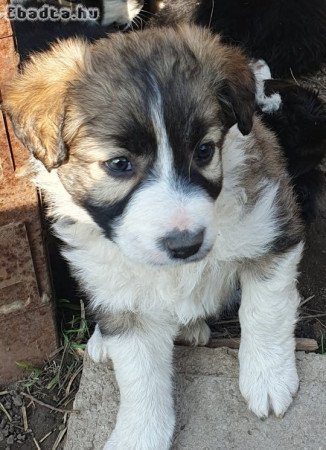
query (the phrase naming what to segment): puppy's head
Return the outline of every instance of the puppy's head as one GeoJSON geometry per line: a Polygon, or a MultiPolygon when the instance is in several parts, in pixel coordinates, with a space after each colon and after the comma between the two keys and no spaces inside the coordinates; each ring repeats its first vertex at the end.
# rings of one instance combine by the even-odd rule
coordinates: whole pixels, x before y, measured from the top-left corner
{"type": "Polygon", "coordinates": [[[167,29],[113,36],[90,47],[78,40],[60,43],[48,52],[33,59],[7,90],[4,105],[12,120],[17,134],[34,155],[41,160],[48,170],[56,170],[61,181],[74,203],[85,209],[107,237],[116,243],[125,254],[140,261],[156,264],[193,261],[202,258],[211,248],[215,240],[214,218],[216,201],[223,183],[221,149],[226,131],[236,122],[242,134],[250,133],[254,108],[254,81],[245,58],[239,50],[223,46],[217,38],[198,28],[183,27],[177,30],[167,29]]]}

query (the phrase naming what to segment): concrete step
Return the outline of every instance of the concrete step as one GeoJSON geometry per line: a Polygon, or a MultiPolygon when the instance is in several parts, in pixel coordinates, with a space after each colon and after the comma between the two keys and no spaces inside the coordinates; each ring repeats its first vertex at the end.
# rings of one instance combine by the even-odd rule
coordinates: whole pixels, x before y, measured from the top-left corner
{"type": "MultiPolygon", "coordinates": [[[[237,350],[223,349],[175,347],[175,395],[177,415],[177,423],[172,450],[268,450],[290,450],[294,449],[321,450],[326,448],[326,356],[297,352],[297,362],[301,383],[299,392],[292,405],[283,419],[271,417],[264,421],[260,420],[249,411],[239,391],[238,384],[238,367],[237,350]]],[[[111,365],[94,364],[86,354],[83,374],[79,391],[76,397],[74,407],[81,412],[70,416],[65,450],[102,450],[103,445],[113,429],[119,402],[119,391],[111,365]]]]}

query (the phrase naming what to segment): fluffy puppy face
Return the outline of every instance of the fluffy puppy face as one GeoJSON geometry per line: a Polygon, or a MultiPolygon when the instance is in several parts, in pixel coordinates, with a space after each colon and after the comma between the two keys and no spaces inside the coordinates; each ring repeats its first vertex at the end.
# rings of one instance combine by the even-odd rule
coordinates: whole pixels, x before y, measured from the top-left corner
{"type": "Polygon", "coordinates": [[[71,197],[71,201],[85,209],[107,238],[115,242],[126,255],[136,260],[153,264],[168,264],[198,260],[205,256],[215,241],[214,215],[216,200],[223,184],[223,162],[221,158],[221,147],[228,128],[236,122],[243,135],[250,132],[254,107],[254,81],[245,59],[240,51],[223,46],[205,30],[185,27],[178,30],[169,29],[114,36],[91,47],[79,41],[68,41],[57,46],[51,51],[34,59],[8,90],[5,97],[5,106],[11,117],[17,134],[38,159],[50,170],[55,166],[61,182],[71,197]]]}

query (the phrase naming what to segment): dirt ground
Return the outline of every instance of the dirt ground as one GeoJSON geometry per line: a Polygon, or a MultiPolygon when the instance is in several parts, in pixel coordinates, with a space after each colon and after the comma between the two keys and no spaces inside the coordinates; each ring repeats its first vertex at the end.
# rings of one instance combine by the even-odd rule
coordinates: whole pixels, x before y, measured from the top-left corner
{"type": "Polygon", "coordinates": [[[73,407],[73,401],[78,388],[82,369],[83,351],[79,350],[77,354],[70,341],[58,351],[57,355],[50,359],[43,368],[30,368],[30,374],[25,380],[13,384],[0,391],[0,449],[6,450],[15,449],[30,450],[34,449],[51,450],[62,449],[67,428],[67,422],[70,414],[74,414],[73,407]]]}
{"type": "MultiPolygon", "coordinates": [[[[2,396],[1,400],[9,416],[3,415],[0,425],[0,449],[19,449],[26,450],[37,449],[37,443],[43,449],[52,449],[60,433],[65,429],[65,425],[62,421],[61,413],[53,411],[39,405],[32,404],[30,400],[22,395],[17,391],[9,387],[9,393],[2,396]],[[22,408],[25,408],[28,419],[27,426],[24,430],[24,425],[22,412],[22,408]],[[7,417],[11,416],[11,420],[7,417]]],[[[63,447],[62,442],[55,448],[62,449],[63,447]]]]}

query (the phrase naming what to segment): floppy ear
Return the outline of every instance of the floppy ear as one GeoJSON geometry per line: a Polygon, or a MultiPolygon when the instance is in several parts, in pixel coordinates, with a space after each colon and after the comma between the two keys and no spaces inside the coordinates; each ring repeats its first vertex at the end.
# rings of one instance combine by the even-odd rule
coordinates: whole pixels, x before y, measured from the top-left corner
{"type": "Polygon", "coordinates": [[[225,76],[219,89],[218,96],[220,101],[225,107],[224,111],[226,124],[229,128],[236,123],[240,131],[243,135],[249,134],[252,128],[253,122],[253,117],[255,110],[255,94],[256,88],[254,76],[248,64],[248,60],[240,50],[232,47],[221,47],[221,54],[220,67],[225,76]]]}
{"type": "Polygon", "coordinates": [[[15,133],[21,141],[35,157],[40,160],[49,171],[53,168],[60,166],[67,159],[68,154],[64,139],[63,132],[65,120],[65,112],[66,98],[70,83],[80,78],[86,63],[86,56],[88,49],[86,42],[76,39],[71,39],[56,44],[47,52],[36,54],[25,65],[22,72],[4,89],[3,98],[3,108],[8,114],[12,121],[15,133]]]}
{"type": "Polygon", "coordinates": [[[225,119],[225,124],[228,128],[237,123],[239,129],[243,135],[249,134],[251,130],[253,122],[253,117],[255,110],[255,78],[249,66],[249,61],[242,51],[238,48],[223,44],[218,35],[213,35],[207,29],[196,27],[182,26],[183,34],[188,44],[193,50],[197,58],[201,61],[203,66],[207,71],[207,78],[210,79],[213,72],[214,76],[212,89],[216,92],[217,97],[222,107],[222,113],[225,119]]]}

